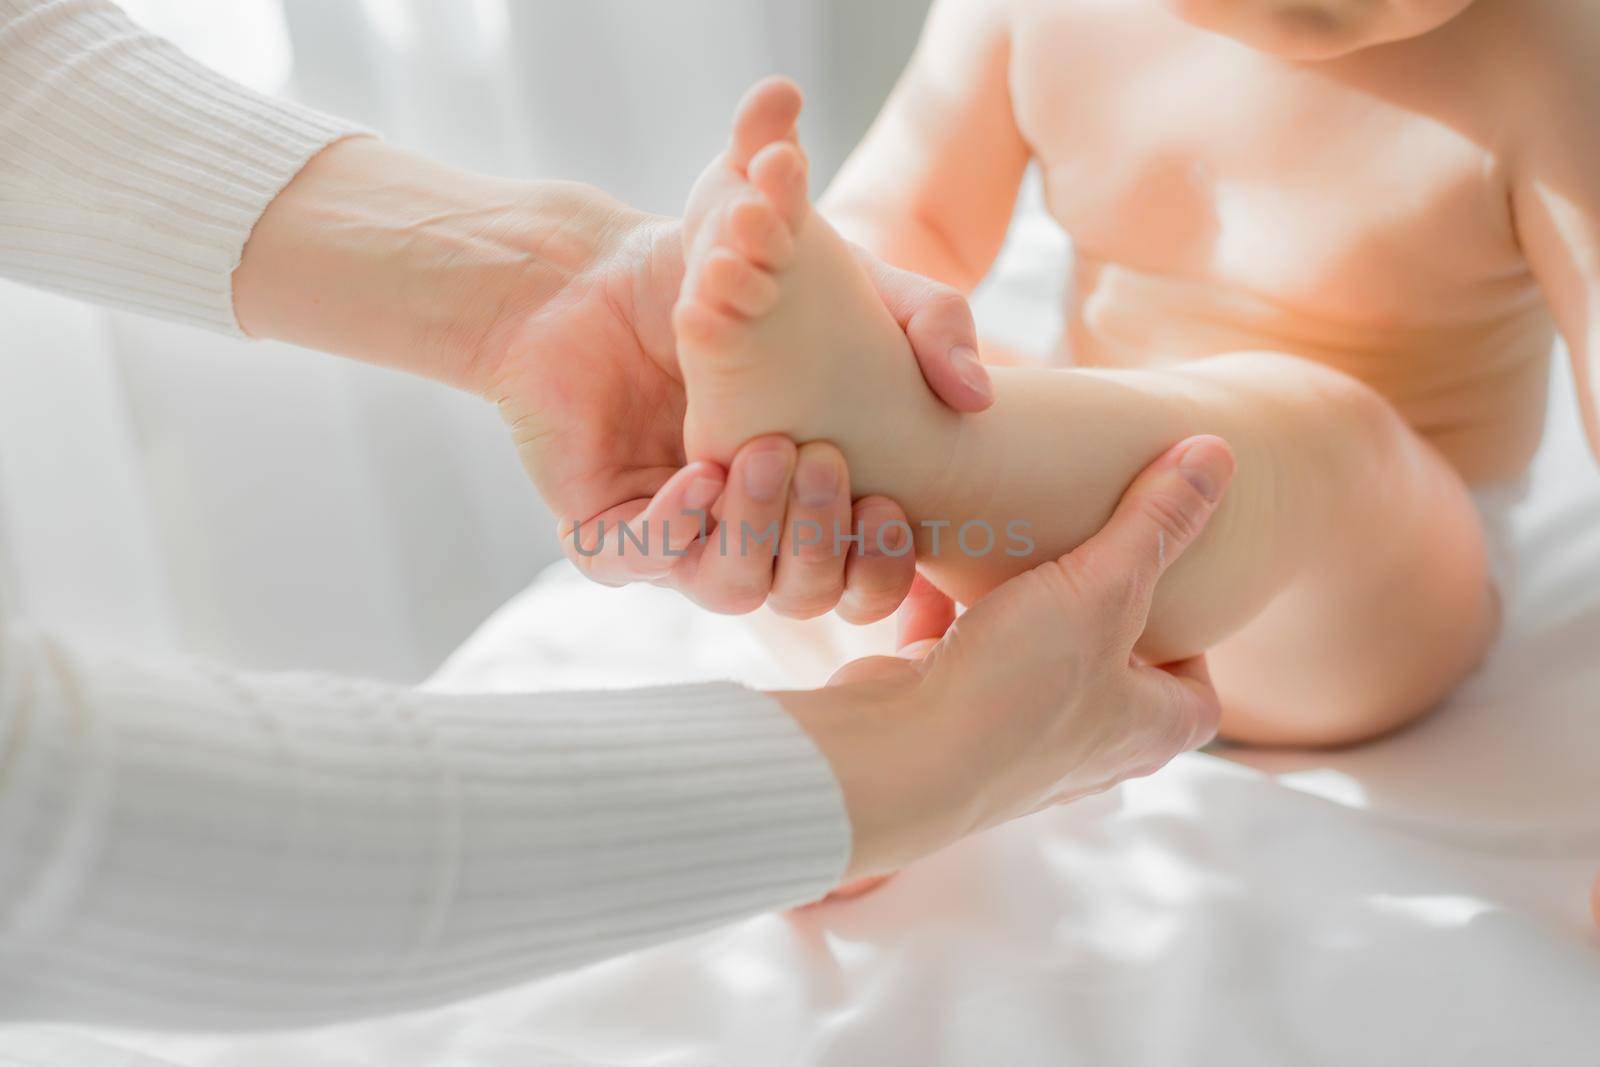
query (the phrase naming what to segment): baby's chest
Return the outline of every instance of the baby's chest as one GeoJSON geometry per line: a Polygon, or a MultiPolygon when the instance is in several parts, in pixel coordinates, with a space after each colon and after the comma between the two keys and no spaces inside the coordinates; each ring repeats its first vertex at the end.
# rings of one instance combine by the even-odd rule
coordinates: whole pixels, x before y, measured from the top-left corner
{"type": "Polygon", "coordinates": [[[1051,211],[1072,235],[1080,253],[1147,272],[1200,278],[1319,313],[1371,322],[1405,321],[1456,313],[1464,295],[1526,279],[1508,208],[1504,176],[1492,151],[1452,125],[1332,78],[1258,63],[1231,46],[1225,49],[1180,49],[1148,56],[1085,55],[1070,67],[1058,57],[1020,55],[1014,87],[1019,122],[1044,168],[1051,211]]]}

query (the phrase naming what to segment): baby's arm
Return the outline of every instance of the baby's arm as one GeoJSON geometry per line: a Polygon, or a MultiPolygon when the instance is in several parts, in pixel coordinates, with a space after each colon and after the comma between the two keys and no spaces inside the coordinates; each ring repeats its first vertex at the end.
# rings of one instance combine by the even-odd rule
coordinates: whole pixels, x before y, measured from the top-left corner
{"type": "Polygon", "coordinates": [[[1568,18],[1565,25],[1541,27],[1543,39],[1538,42],[1544,59],[1536,76],[1527,82],[1528,98],[1516,101],[1520,139],[1512,148],[1513,207],[1518,237],[1569,349],[1585,427],[1592,451],[1600,458],[1600,118],[1600,86],[1591,73],[1600,65],[1600,32],[1589,18],[1568,18]]]}
{"type": "MultiPolygon", "coordinates": [[[[1534,120],[1514,175],[1513,204],[1519,238],[1569,349],[1586,433],[1593,453],[1600,459],[1600,119],[1600,86],[1591,74],[1600,62],[1600,34],[1591,17],[1573,20],[1573,33],[1554,34],[1547,40],[1566,62],[1543,70],[1557,70],[1555,84],[1541,84],[1542,98],[1523,111],[1534,120]]],[[[1590,894],[1595,923],[1600,924],[1600,881],[1597,877],[1590,894]]]]}
{"type": "Polygon", "coordinates": [[[1013,0],[937,0],[917,52],[882,114],[822,201],[823,212],[843,234],[889,261],[970,292],[983,279],[1003,243],[1031,152],[1012,116],[1009,76],[1013,0]]]}

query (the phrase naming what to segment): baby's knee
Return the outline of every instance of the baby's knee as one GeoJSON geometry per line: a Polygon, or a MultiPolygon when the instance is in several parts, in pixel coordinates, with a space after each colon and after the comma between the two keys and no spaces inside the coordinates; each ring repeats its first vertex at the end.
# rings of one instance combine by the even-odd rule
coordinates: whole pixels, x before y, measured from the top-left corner
{"type": "Polygon", "coordinates": [[[1372,462],[1389,466],[1417,445],[1417,437],[1391,402],[1370,385],[1340,370],[1297,356],[1279,352],[1253,351],[1222,354],[1197,363],[1208,375],[1234,389],[1262,415],[1280,443],[1301,443],[1321,464],[1332,464],[1336,470],[1368,471],[1372,462]]]}
{"type": "Polygon", "coordinates": [[[1194,366],[1206,368],[1211,375],[1229,380],[1239,388],[1254,395],[1272,398],[1298,413],[1329,413],[1355,422],[1378,421],[1386,422],[1398,416],[1396,410],[1379,392],[1361,380],[1333,367],[1302,357],[1276,351],[1246,351],[1222,354],[1197,362],[1194,366]]]}

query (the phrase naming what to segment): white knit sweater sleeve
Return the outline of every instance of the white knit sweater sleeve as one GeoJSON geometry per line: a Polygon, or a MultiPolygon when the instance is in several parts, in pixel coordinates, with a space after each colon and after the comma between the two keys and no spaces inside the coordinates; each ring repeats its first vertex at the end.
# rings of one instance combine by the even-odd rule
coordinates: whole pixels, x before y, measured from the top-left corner
{"type": "MultiPolygon", "coordinates": [[[[735,686],[567,695],[448,696],[314,677],[259,677],[191,663],[150,664],[20,631],[0,616],[0,1019],[60,1018],[209,1028],[304,1023],[429,1005],[508,985],[822,894],[841,876],[851,844],[842,798],[824,757],[775,701],[735,686]]],[[[237,332],[230,278],[257,218],[314,153],[357,128],[250,92],[201,67],[100,0],[0,0],[0,273],[35,285],[227,332],[237,332]]]]}
{"type": "Polygon", "coordinates": [[[805,732],[771,699],[732,685],[578,694],[448,696],[310,676],[253,676],[184,661],[163,665],[78,648],[12,627],[0,643],[0,1017],[214,1028],[311,1023],[426,1006],[525,981],[782,906],[816,899],[842,876],[851,836],[837,782],[805,732]]]}
{"type": "Polygon", "coordinates": [[[139,28],[106,0],[0,0],[0,276],[102,303],[233,334],[241,333],[232,308],[232,278],[251,230],[269,203],[317,151],[360,127],[247,90],[190,59],[168,42],[139,28]]]}

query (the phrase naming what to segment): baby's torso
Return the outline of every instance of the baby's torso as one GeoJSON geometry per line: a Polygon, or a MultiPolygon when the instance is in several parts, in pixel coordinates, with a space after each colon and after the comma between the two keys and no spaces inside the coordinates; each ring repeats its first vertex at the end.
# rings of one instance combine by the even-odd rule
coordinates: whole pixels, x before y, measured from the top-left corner
{"type": "Polygon", "coordinates": [[[1552,326],[1516,238],[1504,165],[1491,50],[1500,0],[1483,0],[1460,19],[1430,36],[1321,64],[1290,65],[1181,23],[1159,0],[1024,0],[1016,26],[1011,78],[1017,120],[1043,167],[1049,208],[1074,239],[1076,262],[1067,344],[1071,359],[1088,365],[1144,365],[1238,349],[1277,349],[1335,365],[1378,388],[1475,483],[1512,478],[1527,465],[1541,433],[1552,326]]]}

